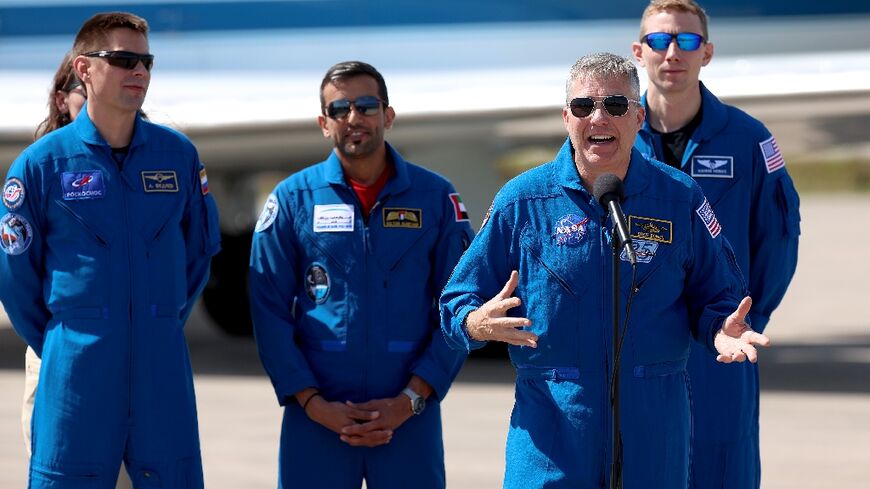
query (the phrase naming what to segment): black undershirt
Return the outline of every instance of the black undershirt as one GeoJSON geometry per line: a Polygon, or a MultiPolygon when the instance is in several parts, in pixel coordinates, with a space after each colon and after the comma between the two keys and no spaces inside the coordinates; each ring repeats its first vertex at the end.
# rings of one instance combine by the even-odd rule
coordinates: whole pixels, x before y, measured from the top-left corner
{"type": "Polygon", "coordinates": [[[123,170],[123,164],[129,151],[129,145],[119,148],[111,148],[112,156],[119,168],[119,169],[123,170]]]}
{"type": "Polygon", "coordinates": [[[664,162],[674,168],[681,169],[682,160],[688,141],[702,120],[702,108],[701,106],[695,116],[691,119],[687,125],[675,131],[667,133],[663,133],[651,128],[654,134],[658,134],[661,137],[664,162]]]}

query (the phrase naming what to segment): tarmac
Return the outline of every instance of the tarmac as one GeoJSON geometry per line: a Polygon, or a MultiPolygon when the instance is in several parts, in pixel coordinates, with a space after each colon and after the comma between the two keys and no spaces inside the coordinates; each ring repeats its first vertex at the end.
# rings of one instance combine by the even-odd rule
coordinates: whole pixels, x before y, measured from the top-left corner
{"type": "MultiPolygon", "coordinates": [[[[788,294],[766,330],[774,345],[761,353],[762,403],[761,426],[763,471],[762,487],[766,489],[870,488],[870,324],[866,312],[870,296],[866,278],[870,277],[870,195],[804,195],[801,208],[803,219],[799,266],[788,294]]],[[[200,311],[196,311],[187,329],[195,375],[206,486],[211,489],[264,489],[276,487],[278,444],[281,414],[269,382],[260,366],[252,340],[223,337],[200,311]]],[[[506,359],[472,359],[466,364],[443,405],[448,489],[500,488],[504,461],[504,442],[513,400],[513,372],[506,359]]],[[[0,312],[0,488],[26,488],[27,462],[21,437],[20,414],[23,379],[23,345],[0,312]]]]}

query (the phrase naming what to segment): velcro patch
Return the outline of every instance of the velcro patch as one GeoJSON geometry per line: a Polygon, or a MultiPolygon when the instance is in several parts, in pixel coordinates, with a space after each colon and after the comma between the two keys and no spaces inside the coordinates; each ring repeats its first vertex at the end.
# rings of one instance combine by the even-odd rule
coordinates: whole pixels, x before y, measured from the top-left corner
{"type": "Polygon", "coordinates": [[[206,171],[205,166],[201,164],[199,172],[200,181],[201,185],[201,191],[202,195],[207,195],[209,192],[208,180],[206,171]]]}
{"type": "Polygon", "coordinates": [[[458,222],[469,221],[469,216],[466,208],[463,202],[459,193],[450,193],[449,197],[453,205],[455,214],[455,221],[458,222]]]}
{"type": "Polygon", "coordinates": [[[314,205],[313,228],[313,232],[352,232],[354,228],[355,211],[353,205],[343,204],[330,204],[326,205],[314,205]]]}
{"type": "Polygon", "coordinates": [[[24,200],[25,192],[23,182],[17,178],[11,178],[6,181],[4,186],[2,199],[4,204],[8,209],[13,210],[21,206],[24,200]]]}
{"type": "Polygon", "coordinates": [[[145,192],[179,192],[178,182],[175,171],[169,170],[158,170],[156,171],[142,171],[141,175],[143,183],[143,188],[145,192]]]}
{"type": "Polygon", "coordinates": [[[703,204],[696,210],[696,212],[702,220],[713,238],[715,238],[721,233],[721,226],[718,221],[712,208],[705,197],[703,204]]]}
{"type": "Polygon", "coordinates": [[[772,135],[770,138],[759,143],[765,161],[767,172],[771,173],[784,167],[785,163],[784,159],[776,142],[774,137],[772,135]]]}
{"type": "Polygon", "coordinates": [[[664,243],[672,243],[673,237],[673,225],[672,221],[653,218],[630,215],[628,217],[629,233],[632,238],[649,240],[664,243]]]}
{"type": "Polygon", "coordinates": [[[12,213],[6,213],[0,220],[0,248],[5,253],[9,255],[19,255],[25,252],[30,245],[33,239],[33,232],[32,227],[28,221],[22,216],[12,213]]]}
{"type": "Polygon", "coordinates": [[[102,173],[99,169],[94,171],[72,172],[65,172],[61,174],[62,192],[62,196],[64,200],[84,200],[104,198],[106,189],[102,173]]]}
{"type": "Polygon", "coordinates": [[[397,228],[422,229],[422,209],[396,208],[388,208],[384,207],[382,211],[383,221],[384,228],[397,228]]]}
{"type": "MultiPolygon", "coordinates": [[[[653,258],[654,257],[659,246],[659,243],[654,241],[641,239],[633,239],[631,242],[634,250],[636,254],[637,262],[642,263],[650,263],[653,258]]],[[[629,262],[627,254],[624,247],[619,257],[622,261],[629,262]]]]}
{"type": "Polygon", "coordinates": [[[692,157],[690,169],[691,177],[734,178],[734,162],[732,156],[707,156],[700,155],[692,157]]]}

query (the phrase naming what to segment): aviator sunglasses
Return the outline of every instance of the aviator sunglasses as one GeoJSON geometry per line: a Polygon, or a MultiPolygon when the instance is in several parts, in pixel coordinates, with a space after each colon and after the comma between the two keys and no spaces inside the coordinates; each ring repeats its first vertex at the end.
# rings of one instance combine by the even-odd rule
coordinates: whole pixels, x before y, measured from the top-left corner
{"type": "Polygon", "coordinates": [[[579,118],[584,118],[589,116],[595,110],[596,106],[600,106],[610,115],[616,117],[620,117],[626,114],[631,103],[639,103],[635,100],[629,99],[625,96],[621,95],[610,95],[602,97],[581,97],[575,98],[568,104],[573,115],[579,118]]]}
{"type": "Polygon", "coordinates": [[[684,33],[673,34],[665,32],[656,32],[645,35],[642,40],[645,42],[654,50],[660,51],[667,50],[673,40],[676,39],[676,43],[679,48],[684,51],[694,51],[698,49],[704,41],[704,37],[699,34],[686,32],[684,33]]]}
{"type": "Polygon", "coordinates": [[[107,51],[103,50],[84,53],[83,56],[88,57],[96,57],[105,59],[109,65],[129,70],[133,70],[138,64],[141,61],[146,70],[150,71],[153,65],[154,59],[154,54],[142,54],[126,51],[107,51]]]}
{"type": "Polygon", "coordinates": [[[324,108],[327,116],[334,119],[341,119],[347,116],[353,107],[359,114],[366,116],[372,116],[378,114],[384,101],[374,96],[362,96],[354,100],[342,99],[331,102],[324,108]]]}

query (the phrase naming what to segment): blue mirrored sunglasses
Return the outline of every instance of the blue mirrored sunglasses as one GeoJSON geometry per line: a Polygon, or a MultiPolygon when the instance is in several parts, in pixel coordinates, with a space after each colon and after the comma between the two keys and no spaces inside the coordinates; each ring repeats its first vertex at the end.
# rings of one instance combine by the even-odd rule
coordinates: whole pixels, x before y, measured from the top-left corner
{"type": "Polygon", "coordinates": [[[647,44],[654,50],[660,51],[667,50],[673,40],[676,39],[676,43],[679,48],[684,51],[693,51],[698,49],[705,40],[700,34],[692,33],[683,33],[673,34],[665,32],[650,33],[643,37],[643,41],[647,44]]]}

